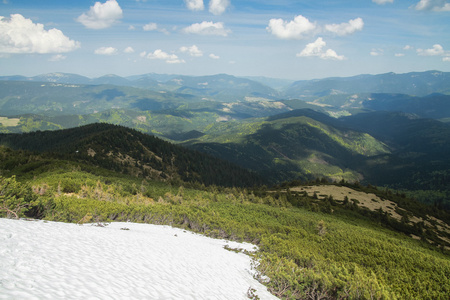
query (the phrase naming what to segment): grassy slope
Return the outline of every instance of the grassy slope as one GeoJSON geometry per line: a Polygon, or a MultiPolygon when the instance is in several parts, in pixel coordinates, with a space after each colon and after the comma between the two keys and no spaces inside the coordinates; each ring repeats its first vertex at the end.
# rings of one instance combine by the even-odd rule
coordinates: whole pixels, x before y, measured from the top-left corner
{"type": "Polygon", "coordinates": [[[51,220],[69,222],[105,222],[109,220],[143,222],[171,225],[202,233],[214,237],[249,241],[260,245],[260,251],[255,257],[262,280],[267,276],[271,279],[267,284],[274,294],[287,299],[302,299],[322,296],[329,299],[369,299],[373,297],[383,299],[443,299],[450,291],[450,259],[420,242],[384,228],[366,218],[338,210],[334,213],[326,212],[326,207],[302,197],[304,206],[294,207],[285,197],[245,190],[213,187],[202,189],[190,187],[171,186],[163,183],[132,178],[97,168],[91,168],[90,172],[82,171],[86,167],[68,162],[53,161],[41,166],[39,172],[18,177],[25,184],[29,184],[39,197],[29,214],[51,220]]]}

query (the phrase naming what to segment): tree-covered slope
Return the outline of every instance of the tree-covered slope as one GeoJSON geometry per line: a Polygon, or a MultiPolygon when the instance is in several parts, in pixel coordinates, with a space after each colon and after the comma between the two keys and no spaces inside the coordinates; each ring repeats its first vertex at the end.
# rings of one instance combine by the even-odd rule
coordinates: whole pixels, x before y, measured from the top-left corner
{"type": "Polygon", "coordinates": [[[338,121],[325,115],[309,110],[299,110],[273,117],[238,123],[219,124],[208,131],[201,137],[189,142],[191,147],[231,161],[240,165],[256,171],[274,181],[302,178],[328,177],[338,181],[342,179],[351,180],[359,180],[363,178],[362,174],[355,171],[357,166],[361,161],[371,156],[389,153],[388,147],[368,134],[343,127],[335,127],[338,121]]]}
{"type": "Polygon", "coordinates": [[[106,124],[93,124],[65,130],[36,132],[21,134],[0,134],[0,144],[15,149],[34,151],[42,153],[51,153],[62,159],[81,161],[127,174],[142,177],[175,182],[182,181],[196,182],[208,185],[212,184],[230,186],[252,186],[263,182],[261,178],[242,168],[225,161],[169,143],[158,138],[124,127],[106,124]]]}
{"type": "Polygon", "coordinates": [[[372,183],[377,184],[388,184],[399,188],[432,190],[449,191],[450,187],[448,179],[450,172],[450,125],[431,119],[422,119],[410,114],[385,112],[374,112],[347,117],[341,119],[342,123],[349,127],[367,132],[391,147],[392,155],[379,156],[367,161],[365,167],[372,183]]]}

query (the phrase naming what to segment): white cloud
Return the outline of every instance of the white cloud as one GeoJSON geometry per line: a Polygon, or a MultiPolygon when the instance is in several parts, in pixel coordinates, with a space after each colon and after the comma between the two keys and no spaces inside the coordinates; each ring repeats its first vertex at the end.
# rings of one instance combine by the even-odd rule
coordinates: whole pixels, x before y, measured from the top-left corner
{"type": "Polygon", "coordinates": [[[225,11],[230,4],[230,1],[228,0],[210,0],[209,5],[209,12],[210,12],[215,15],[220,15],[225,12],[225,11]]]}
{"type": "Polygon", "coordinates": [[[439,12],[450,11],[450,3],[449,3],[445,0],[421,0],[413,7],[417,10],[421,10],[434,11],[439,12]]]}
{"type": "Polygon", "coordinates": [[[382,49],[372,49],[370,53],[371,56],[382,56],[384,54],[384,50],[382,49]]]}
{"type": "Polygon", "coordinates": [[[209,35],[226,36],[232,31],[224,28],[224,24],[221,22],[214,23],[212,22],[203,21],[202,23],[196,23],[189,26],[183,29],[183,32],[204,35],[209,35]]]}
{"type": "Polygon", "coordinates": [[[150,31],[157,30],[157,28],[158,28],[156,23],[150,23],[143,26],[143,28],[144,31],[150,31]]]}
{"type": "Polygon", "coordinates": [[[12,14],[9,20],[2,16],[0,16],[0,53],[63,53],[72,51],[80,47],[80,43],[76,41],[71,40],[67,37],[59,30],[54,28],[46,31],[43,24],[35,23],[19,14],[12,14]]]}
{"type": "Polygon", "coordinates": [[[338,55],[335,51],[331,49],[327,49],[325,52],[322,47],[326,46],[326,43],[320,36],[315,42],[307,44],[305,48],[304,48],[301,53],[296,54],[297,57],[318,57],[322,59],[344,60],[345,58],[344,56],[340,55],[338,55]]]}
{"type": "Polygon", "coordinates": [[[395,55],[394,53],[395,57],[402,57],[406,55],[403,53],[395,53],[395,55]]]}
{"type": "Polygon", "coordinates": [[[180,63],[185,63],[185,61],[181,59],[179,59],[177,55],[173,54],[169,54],[165,52],[160,49],[158,49],[151,53],[146,54],[146,52],[143,52],[139,55],[141,55],[141,57],[145,57],[149,59],[154,59],[163,60],[167,63],[171,64],[180,63]]]}
{"type": "Polygon", "coordinates": [[[108,0],[104,3],[96,2],[90,9],[87,13],[84,13],[77,18],[77,21],[81,23],[86,27],[92,29],[102,29],[110,27],[119,20],[123,17],[123,12],[116,0],[108,0]]]}
{"type": "Polygon", "coordinates": [[[328,31],[332,32],[340,36],[344,36],[347,35],[352,34],[357,31],[361,31],[363,29],[364,23],[362,19],[360,18],[355,18],[357,19],[350,20],[348,23],[334,24],[325,25],[325,29],[328,31]]]}
{"type": "Polygon", "coordinates": [[[388,3],[392,3],[395,1],[393,0],[372,0],[372,2],[382,5],[388,3]]]}
{"type": "Polygon", "coordinates": [[[160,29],[156,23],[150,23],[143,26],[143,28],[144,31],[156,31],[161,32],[165,34],[169,34],[169,31],[164,28],[160,29]]]}
{"type": "Polygon", "coordinates": [[[204,9],[204,5],[203,0],[184,0],[188,9],[194,11],[200,11],[204,9]]]}
{"type": "Polygon", "coordinates": [[[450,62],[450,56],[445,56],[447,57],[443,57],[443,61],[446,62],[450,62]]]}
{"type": "Polygon", "coordinates": [[[195,57],[199,57],[203,56],[203,52],[201,50],[200,51],[196,45],[192,45],[194,46],[186,47],[184,46],[180,48],[180,51],[184,53],[186,52],[190,54],[188,55],[195,57]]]}
{"type": "Polygon", "coordinates": [[[409,50],[413,49],[413,47],[409,45],[405,45],[403,49],[404,50],[409,50]]]}
{"type": "Polygon", "coordinates": [[[209,54],[209,57],[212,59],[220,59],[220,56],[218,56],[214,54],[209,54]]]}
{"type": "Polygon", "coordinates": [[[135,30],[136,29],[135,26],[131,25],[128,27],[128,30],[135,30]]]}
{"type": "Polygon", "coordinates": [[[301,39],[313,33],[316,29],[316,25],[303,16],[298,14],[293,21],[288,22],[281,19],[271,19],[268,26],[266,30],[274,35],[279,38],[284,39],[301,39]]]}
{"type": "Polygon", "coordinates": [[[100,55],[114,55],[118,53],[118,50],[116,48],[110,47],[102,47],[95,50],[94,53],[100,55]]]}
{"type": "Polygon", "coordinates": [[[135,52],[135,50],[131,47],[130,46],[124,49],[124,53],[130,54],[135,52]]]}
{"type": "Polygon", "coordinates": [[[417,54],[421,56],[433,56],[444,55],[445,53],[445,52],[442,46],[438,44],[433,45],[433,48],[429,49],[417,49],[417,54]]]}
{"type": "Polygon", "coordinates": [[[65,60],[68,57],[66,56],[61,54],[58,54],[54,55],[48,60],[53,62],[65,60]]]}

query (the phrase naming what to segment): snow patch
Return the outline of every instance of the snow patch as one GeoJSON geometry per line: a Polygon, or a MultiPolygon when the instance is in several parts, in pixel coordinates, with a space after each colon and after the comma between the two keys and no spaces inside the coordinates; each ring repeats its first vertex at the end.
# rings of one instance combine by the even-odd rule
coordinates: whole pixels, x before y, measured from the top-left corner
{"type": "Polygon", "coordinates": [[[266,288],[252,277],[250,257],[242,253],[237,253],[223,249],[226,244],[231,248],[254,250],[254,245],[208,238],[197,234],[166,226],[130,223],[112,223],[105,227],[101,227],[53,222],[0,219],[0,298],[5,299],[246,299],[249,288],[256,289],[256,294],[262,299],[278,299],[268,292],[266,288]]]}

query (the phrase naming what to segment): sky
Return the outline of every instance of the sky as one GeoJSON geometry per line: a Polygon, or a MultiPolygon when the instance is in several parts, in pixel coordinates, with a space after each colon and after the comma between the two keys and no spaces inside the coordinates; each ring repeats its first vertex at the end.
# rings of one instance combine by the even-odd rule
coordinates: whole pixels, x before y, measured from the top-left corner
{"type": "Polygon", "coordinates": [[[0,0],[0,76],[11,75],[33,76],[53,72],[74,73],[93,78],[109,74],[127,76],[151,73],[192,75],[198,76],[224,73],[236,76],[260,76],[298,80],[332,77],[343,77],[361,74],[402,73],[431,70],[450,71],[450,0],[274,0],[107,0],[93,1],[83,0],[71,1],[49,0],[0,0]]]}

